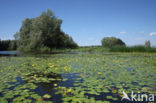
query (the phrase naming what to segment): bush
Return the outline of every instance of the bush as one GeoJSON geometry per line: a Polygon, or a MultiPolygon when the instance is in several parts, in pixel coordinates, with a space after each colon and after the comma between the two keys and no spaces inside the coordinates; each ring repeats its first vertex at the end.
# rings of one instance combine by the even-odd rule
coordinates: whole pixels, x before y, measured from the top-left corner
{"type": "Polygon", "coordinates": [[[102,40],[102,46],[105,47],[109,47],[109,48],[117,46],[125,46],[125,44],[121,39],[113,37],[104,37],[102,40]]]}
{"type": "Polygon", "coordinates": [[[51,49],[50,48],[46,46],[41,46],[43,47],[40,47],[38,51],[40,51],[42,53],[50,53],[51,51],[51,49]]]}

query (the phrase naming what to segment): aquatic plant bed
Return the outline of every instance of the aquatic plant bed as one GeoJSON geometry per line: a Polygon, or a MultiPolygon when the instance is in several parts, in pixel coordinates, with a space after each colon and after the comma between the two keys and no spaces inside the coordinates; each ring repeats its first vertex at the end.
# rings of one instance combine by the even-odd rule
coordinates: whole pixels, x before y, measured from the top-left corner
{"type": "Polygon", "coordinates": [[[106,53],[107,54],[99,53],[88,54],[86,53],[76,54],[72,54],[55,54],[51,55],[31,56],[4,57],[0,57],[0,103],[110,103],[129,102],[126,99],[122,101],[121,100],[123,96],[123,91],[129,95],[133,92],[141,96],[141,93],[152,94],[156,95],[156,54],[152,53],[106,53]]]}

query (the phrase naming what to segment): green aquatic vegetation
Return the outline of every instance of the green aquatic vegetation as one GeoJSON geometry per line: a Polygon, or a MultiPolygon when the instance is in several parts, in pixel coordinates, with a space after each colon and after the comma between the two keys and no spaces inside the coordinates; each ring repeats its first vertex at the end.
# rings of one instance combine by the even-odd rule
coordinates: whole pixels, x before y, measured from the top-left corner
{"type": "Polygon", "coordinates": [[[52,97],[48,94],[46,94],[42,97],[44,98],[48,98],[48,99],[52,97]]]}
{"type": "Polygon", "coordinates": [[[8,102],[5,98],[1,97],[0,98],[0,102],[3,103],[8,103],[8,102]]]}
{"type": "Polygon", "coordinates": [[[111,103],[109,101],[105,101],[102,103],[111,103]]]}
{"type": "Polygon", "coordinates": [[[156,89],[154,88],[156,85],[155,79],[156,69],[155,63],[156,59],[156,54],[138,54],[124,53],[120,54],[120,53],[106,55],[102,54],[64,54],[48,55],[44,57],[1,57],[0,60],[0,95],[0,102],[2,101],[7,103],[9,99],[14,102],[25,102],[29,103],[34,102],[38,103],[49,102],[59,102],[54,98],[61,94],[60,98],[64,103],[69,101],[82,103],[80,102],[88,103],[92,102],[101,103],[109,103],[110,101],[117,102],[121,100],[123,90],[127,93],[131,93],[131,91],[138,91],[147,93],[151,93],[156,94],[156,89]],[[43,94],[47,94],[49,96],[44,97],[43,94]]]}
{"type": "Polygon", "coordinates": [[[107,93],[109,93],[109,90],[107,88],[103,88],[102,91],[102,92],[107,93]]]}
{"type": "Polygon", "coordinates": [[[12,91],[8,91],[4,96],[4,98],[8,98],[7,99],[15,97],[14,96],[14,95],[12,91]]]}
{"type": "Polygon", "coordinates": [[[12,101],[15,102],[21,102],[25,100],[25,97],[21,96],[20,96],[16,98],[12,101]]]}
{"type": "Polygon", "coordinates": [[[113,97],[111,96],[106,96],[107,99],[113,99],[113,97]]]}

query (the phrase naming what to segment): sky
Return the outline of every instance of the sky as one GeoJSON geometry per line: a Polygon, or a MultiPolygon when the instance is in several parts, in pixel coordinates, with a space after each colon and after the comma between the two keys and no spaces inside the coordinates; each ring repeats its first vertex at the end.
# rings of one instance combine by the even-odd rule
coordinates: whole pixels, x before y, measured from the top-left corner
{"type": "Polygon", "coordinates": [[[55,16],[63,20],[61,28],[63,31],[72,37],[74,41],[78,43],[78,45],[82,46],[97,45],[101,45],[101,41],[103,37],[111,37],[113,36],[122,39],[128,46],[139,45],[143,45],[146,40],[150,40],[152,46],[156,46],[156,0],[0,0],[0,40],[14,39],[13,36],[14,33],[18,32],[22,24],[22,21],[26,18],[34,18],[40,15],[45,10],[50,9],[54,12],[55,16]]]}

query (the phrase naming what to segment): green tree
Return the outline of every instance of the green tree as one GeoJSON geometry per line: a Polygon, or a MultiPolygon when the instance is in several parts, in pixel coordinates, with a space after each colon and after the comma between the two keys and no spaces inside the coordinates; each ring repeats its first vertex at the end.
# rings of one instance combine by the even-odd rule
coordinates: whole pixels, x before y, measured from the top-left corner
{"type": "Polygon", "coordinates": [[[1,40],[0,43],[0,50],[9,50],[10,45],[11,41],[12,40],[1,40]]]}
{"type": "Polygon", "coordinates": [[[11,40],[8,48],[10,50],[16,50],[17,48],[17,40],[11,40]]]}
{"type": "Polygon", "coordinates": [[[61,29],[62,20],[55,17],[54,13],[50,10],[49,9],[45,12],[41,12],[43,13],[38,17],[29,19],[30,18],[25,19],[22,23],[22,25],[20,29],[20,32],[15,35],[17,39],[19,36],[19,48],[20,50],[29,51],[35,51],[39,50],[44,47],[47,48],[58,48],[73,47],[77,47],[77,45],[73,40],[73,39],[63,32],[61,29]],[[20,34],[20,36],[17,35],[20,34]]]}
{"type": "Polygon", "coordinates": [[[113,37],[104,37],[101,42],[102,42],[102,46],[106,47],[110,47],[121,46],[125,46],[125,44],[121,39],[113,37]]]}
{"type": "Polygon", "coordinates": [[[147,48],[151,47],[151,44],[149,40],[145,41],[145,47],[149,47],[147,48]]]}
{"type": "Polygon", "coordinates": [[[21,39],[20,38],[20,33],[18,32],[17,31],[14,35],[14,39],[17,40],[21,39]]]}

